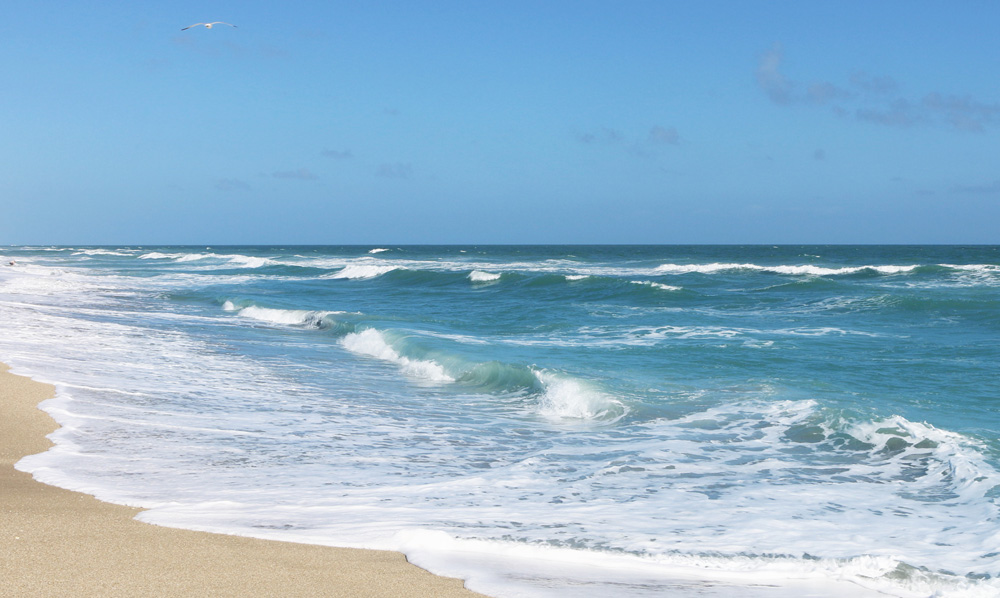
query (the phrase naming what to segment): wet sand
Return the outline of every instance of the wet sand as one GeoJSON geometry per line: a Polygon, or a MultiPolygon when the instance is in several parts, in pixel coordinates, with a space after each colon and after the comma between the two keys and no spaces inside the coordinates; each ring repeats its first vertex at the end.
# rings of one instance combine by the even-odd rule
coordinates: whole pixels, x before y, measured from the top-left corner
{"type": "Polygon", "coordinates": [[[0,363],[0,597],[28,597],[257,596],[405,597],[423,596],[469,598],[482,595],[465,590],[461,580],[439,577],[408,563],[402,553],[333,548],[263,540],[160,527],[133,520],[139,509],[101,502],[90,496],[42,484],[13,466],[22,457],[47,450],[52,444],[45,437],[59,426],[36,405],[54,395],[54,387],[7,373],[7,367],[0,363]]]}

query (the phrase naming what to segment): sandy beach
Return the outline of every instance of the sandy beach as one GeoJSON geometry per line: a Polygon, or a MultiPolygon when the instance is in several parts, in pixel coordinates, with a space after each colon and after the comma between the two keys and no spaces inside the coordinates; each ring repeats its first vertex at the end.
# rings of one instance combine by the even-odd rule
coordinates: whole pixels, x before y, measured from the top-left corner
{"type": "Polygon", "coordinates": [[[0,595],[7,597],[266,596],[314,596],[371,597],[408,596],[468,597],[480,595],[464,589],[461,580],[438,577],[408,563],[401,553],[311,546],[158,527],[133,520],[139,509],[105,503],[88,496],[39,483],[13,467],[24,456],[44,451],[52,444],[45,437],[59,426],[36,405],[54,394],[54,387],[11,374],[0,364],[0,523],[0,595]]]}

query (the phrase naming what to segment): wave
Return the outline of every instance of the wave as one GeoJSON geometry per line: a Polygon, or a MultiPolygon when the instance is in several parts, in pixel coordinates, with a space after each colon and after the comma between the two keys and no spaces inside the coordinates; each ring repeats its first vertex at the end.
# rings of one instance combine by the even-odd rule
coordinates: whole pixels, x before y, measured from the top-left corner
{"type": "Polygon", "coordinates": [[[171,253],[151,252],[138,256],[138,259],[148,260],[169,259],[173,259],[175,260],[184,256],[193,254],[177,253],[171,253]]]}
{"type": "Polygon", "coordinates": [[[226,260],[218,267],[229,267],[254,269],[279,263],[270,258],[237,254],[195,253],[171,253],[151,252],[138,256],[138,259],[149,260],[171,260],[176,263],[186,263],[207,260],[226,260]]]}
{"type": "Polygon", "coordinates": [[[129,257],[133,255],[134,252],[123,250],[114,250],[98,248],[96,249],[82,249],[75,252],[71,255],[83,255],[92,256],[96,255],[117,256],[129,257]]]}
{"type": "Polygon", "coordinates": [[[662,264],[655,268],[655,272],[667,274],[680,274],[697,273],[708,274],[720,272],[745,270],[790,275],[825,276],[857,274],[865,271],[888,275],[913,272],[919,265],[868,265],[862,266],[833,268],[810,265],[787,265],[765,266],[749,263],[711,263],[709,264],[662,264]]]}
{"type": "Polygon", "coordinates": [[[241,308],[236,307],[231,301],[226,301],[223,305],[223,309],[227,311],[237,311],[239,316],[267,323],[295,326],[310,326],[319,328],[324,326],[324,319],[328,316],[344,312],[291,310],[258,307],[253,305],[241,308]]]}
{"type": "Polygon", "coordinates": [[[384,252],[390,251],[390,249],[384,248],[373,248],[367,253],[372,254],[376,254],[384,252]]]}
{"type": "Polygon", "coordinates": [[[534,374],[542,385],[543,390],[538,402],[538,411],[542,416],[556,420],[565,420],[569,419],[611,422],[619,420],[629,412],[625,404],[604,392],[595,385],[580,379],[546,370],[535,370],[534,374]]]}
{"type": "Polygon", "coordinates": [[[500,279],[502,274],[496,273],[486,272],[479,270],[473,270],[468,277],[472,282],[492,282],[500,279]]]}
{"type": "Polygon", "coordinates": [[[344,267],[338,272],[324,276],[321,278],[332,279],[347,279],[354,280],[375,278],[398,269],[396,265],[382,265],[360,264],[358,265],[348,265],[344,267]]]}
{"type": "Polygon", "coordinates": [[[221,308],[245,318],[276,325],[325,329],[341,335],[340,344],[350,352],[395,364],[406,376],[438,383],[454,383],[486,393],[526,393],[525,397],[533,397],[534,411],[549,420],[573,420],[611,422],[617,421],[629,412],[623,402],[613,397],[593,383],[556,371],[494,361],[486,362],[471,362],[454,353],[431,352],[413,341],[412,337],[374,328],[358,329],[353,325],[335,321],[330,316],[342,315],[346,312],[298,310],[269,308],[226,300],[221,308]]]}
{"type": "Polygon", "coordinates": [[[941,267],[953,270],[968,272],[995,273],[1000,273],[1000,265],[988,264],[970,264],[964,265],[944,264],[940,264],[941,267]]]}
{"type": "Polygon", "coordinates": [[[347,334],[340,342],[348,350],[354,353],[373,357],[396,364],[407,374],[411,376],[436,382],[453,382],[454,378],[447,373],[442,365],[431,360],[412,359],[401,354],[393,348],[382,333],[375,329],[370,328],[361,331],[347,334]]]}

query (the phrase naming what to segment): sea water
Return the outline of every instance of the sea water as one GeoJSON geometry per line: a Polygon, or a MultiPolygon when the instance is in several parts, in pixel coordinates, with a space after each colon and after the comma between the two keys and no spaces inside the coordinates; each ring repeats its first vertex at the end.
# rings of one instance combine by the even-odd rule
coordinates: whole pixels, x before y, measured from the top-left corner
{"type": "Polygon", "coordinates": [[[0,250],[0,279],[0,358],[20,373],[57,384],[58,396],[42,405],[60,424],[53,449],[17,463],[43,482],[87,492],[107,501],[144,507],[140,520],[162,525],[319,544],[401,550],[416,564],[494,596],[998,596],[1000,584],[1000,248],[927,246],[387,246],[375,247],[13,247],[0,250]]]}

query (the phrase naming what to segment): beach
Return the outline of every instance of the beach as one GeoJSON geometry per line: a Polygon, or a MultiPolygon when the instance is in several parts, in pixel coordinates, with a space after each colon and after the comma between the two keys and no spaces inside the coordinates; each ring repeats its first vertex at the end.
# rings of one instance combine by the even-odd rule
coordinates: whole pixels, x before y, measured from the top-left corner
{"type": "Polygon", "coordinates": [[[54,395],[54,387],[8,373],[6,366],[0,364],[0,508],[3,514],[0,518],[0,595],[12,597],[74,596],[79,597],[154,596],[341,596],[345,597],[416,596],[466,597],[479,595],[464,589],[461,580],[437,577],[407,562],[405,556],[397,552],[331,548],[174,529],[147,524],[134,520],[140,509],[105,503],[90,496],[35,482],[31,475],[15,470],[14,464],[23,457],[47,450],[52,444],[46,438],[58,425],[36,405],[54,395]]]}

